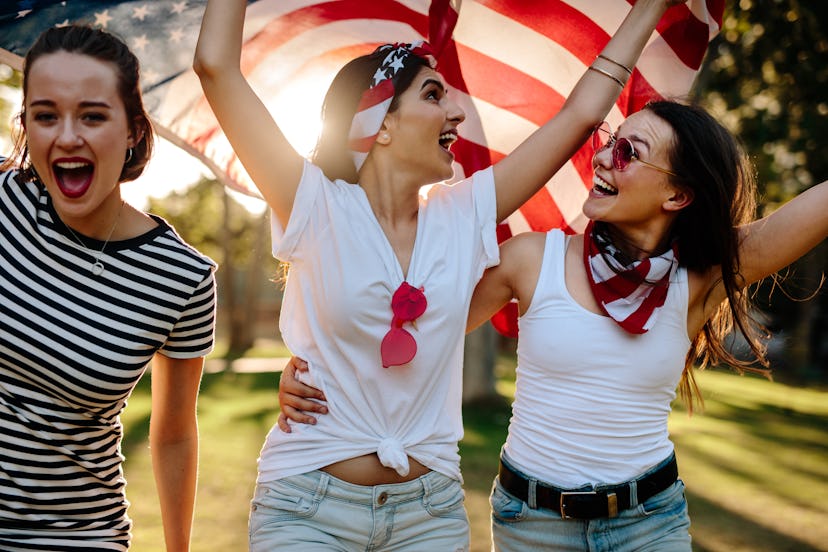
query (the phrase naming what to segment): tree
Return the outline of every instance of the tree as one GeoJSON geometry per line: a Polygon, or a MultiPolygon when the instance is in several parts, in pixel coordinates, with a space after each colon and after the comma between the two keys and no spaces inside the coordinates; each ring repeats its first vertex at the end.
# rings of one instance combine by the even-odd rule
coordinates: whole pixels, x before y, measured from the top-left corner
{"type": "MultiPolygon", "coordinates": [[[[721,32],[711,45],[693,94],[732,131],[741,137],[757,168],[761,193],[761,214],[765,214],[813,184],[828,179],[828,156],[824,143],[828,127],[828,38],[824,24],[828,19],[828,3],[815,1],[742,0],[728,3],[721,32]]],[[[785,374],[811,380],[820,368],[828,365],[828,293],[823,291],[812,301],[803,301],[819,287],[819,276],[828,270],[828,247],[824,244],[794,265],[782,287],[760,305],[771,315],[770,328],[778,334],[791,337],[775,360],[777,367],[786,367],[785,374]]],[[[774,283],[769,281],[760,288],[759,298],[767,297],[774,283]]]]}
{"type": "MultiPolygon", "coordinates": [[[[254,343],[259,316],[266,310],[262,297],[273,297],[276,305],[269,305],[272,312],[278,310],[280,293],[276,283],[279,267],[277,261],[270,256],[268,250],[269,214],[267,210],[258,215],[252,213],[232,198],[226,187],[213,180],[203,179],[184,192],[174,192],[162,199],[150,199],[149,211],[168,220],[184,239],[218,262],[219,322],[228,338],[227,359],[231,360],[241,357],[254,343]]],[[[271,321],[275,327],[275,314],[271,321]]]]}

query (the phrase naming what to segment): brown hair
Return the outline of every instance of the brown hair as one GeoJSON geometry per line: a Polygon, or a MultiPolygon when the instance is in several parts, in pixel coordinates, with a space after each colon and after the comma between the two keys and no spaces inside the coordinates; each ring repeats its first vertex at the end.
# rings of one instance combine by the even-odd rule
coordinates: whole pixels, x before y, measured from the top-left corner
{"type": "Polygon", "coordinates": [[[658,101],[647,104],[645,108],[669,124],[673,130],[675,138],[669,153],[672,170],[682,176],[673,183],[691,189],[695,199],[680,212],[672,229],[672,237],[678,240],[681,265],[695,271],[704,271],[716,266],[721,266],[721,282],[728,298],[719,305],[695,338],[687,355],[679,391],[692,413],[694,403],[703,404],[692,373],[693,365],[697,360],[702,368],[709,364],[726,363],[741,373],[748,371],[769,375],[766,353],[768,332],[764,326],[751,315],[752,305],[750,294],[739,279],[740,266],[738,226],[756,219],[756,182],[755,171],[739,141],[703,108],[671,101],[658,101]],[[743,336],[754,358],[747,360],[739,358],[727,347],[726,338],[736,327],[743,336]]]}

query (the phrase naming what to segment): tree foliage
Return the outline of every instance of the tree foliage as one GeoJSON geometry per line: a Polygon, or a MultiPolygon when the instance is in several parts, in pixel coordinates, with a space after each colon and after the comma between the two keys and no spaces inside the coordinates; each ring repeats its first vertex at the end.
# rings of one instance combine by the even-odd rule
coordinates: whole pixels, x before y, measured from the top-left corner
{"type": "Polygon", "coordinates": [[[828,131],[828,38],[824,24],[828,21],[828,3],[823,1],[741,0],[727,3],[722,30],[711,45],[695,91],[701,102],[743,140],[758,169],[765,208],[772,208],[813,184],[828,178],[828,156],[824,141],[828,131]]]}
{"type": "MultiPolygon", "coordinates": [[[[756,166],[759,178],[761,216],[810,186],[828,179],[828,92],[828,34],[824,25],[828,20],[828,3],[821,0],[741,0],[727,2],[721,33],[712,42],[694,93],[697,99],[742,139],[756,166]]],[[[756,296],[761,307],[770,314],[770,327],[784,342],[771,345],[772,359],[778,376],[802,379],[826,378],[828,363],[828,292],[820,288],[820,277],[828,272],[828,244],[824,243],[788,270],[781,289],[773,290],[774,282],[764,282],[756,296]]]]}

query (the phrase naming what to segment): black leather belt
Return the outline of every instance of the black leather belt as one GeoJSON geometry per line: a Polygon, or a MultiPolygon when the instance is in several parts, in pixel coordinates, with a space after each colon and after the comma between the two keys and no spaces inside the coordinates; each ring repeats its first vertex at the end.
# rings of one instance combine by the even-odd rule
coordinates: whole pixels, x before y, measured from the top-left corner
{"type": "MultiPolygon", "coordinates": [[[[631,503],[630,499],[632,486],[631,482],[590,491],[576,490],[572,491],[558,488],[537,481],[535,491],[537,508],[546,508],[559,512],[564,519],[580,519],[584,520],[616,517],[619,511],[630,508],[631,503]]],[[[637,489],[637,498],[634,504],[639,504],[670,487],[678,479],[678,471],[675,456],[672,456],[669,462],[654,472],[634,481],[637,489]]],[[[528,504],[530,481],[511,469],[501,461],[498,475],[500,483],[507,492],[528,504]]]]}

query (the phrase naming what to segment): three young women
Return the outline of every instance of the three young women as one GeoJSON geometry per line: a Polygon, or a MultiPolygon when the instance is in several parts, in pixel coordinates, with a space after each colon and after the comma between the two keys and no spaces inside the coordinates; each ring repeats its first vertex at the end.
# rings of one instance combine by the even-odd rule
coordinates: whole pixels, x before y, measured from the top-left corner
{"type": "Polygon", "coordinates": [[[457,443],[462,433],[460,402],[463,334],[473,289],[486,268],[496,265],[499,259],[495,227],[548,181],[580,146],[613,105],[629,72],[663,13],[676,0],[639,0],[600,56],[580,80],[560,112],[501,162],[451,186],[435,185],[423,199],[419,189],[453,177],[451,148],[465,114],[453,99],[426,43],[386,45],[347,64],[334,79],[323,106],[323,131],[311,162],[296,153],[241,73],[240,60],[245,3],[241,0],[210,0],[205,13],[194,64],[206,96],[237,155],[274,214],[274,255],[290,265],[280,320],[281,335],[292,352],[308,360],[310,379],[326,395],[331,413],[316,424],[285,433],[273,428],[262,449],[250,521],[250,550],[291,550],[328,549],[465,550],[469,545],[468,521],[464,510],[457,443]]]}

